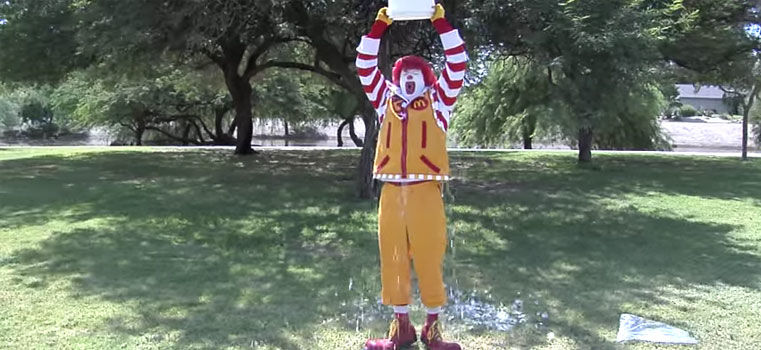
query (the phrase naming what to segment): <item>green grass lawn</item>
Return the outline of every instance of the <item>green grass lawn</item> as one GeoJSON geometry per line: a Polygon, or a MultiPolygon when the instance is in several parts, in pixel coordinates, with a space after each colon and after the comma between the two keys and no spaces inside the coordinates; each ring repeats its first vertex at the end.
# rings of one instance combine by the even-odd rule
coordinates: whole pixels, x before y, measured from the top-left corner
{"type": "MultiPolygon", "coordinates": [[[[388,320],[378,316],[376,300],[379,292],[375,202],[354,199],[354,151],[269,152],[249,158],[236,158],[224,150],[80,149],[0,149],[0,348],[127,349],[201,348],[216,349],[360,349],[367,336],[385,334],[388,320]]],[[[452,245],[445,268],[448,285],[465,293],[475,293],[496,304],[522,299],[530,320],[507,333],[449,322],[446,335],[462,342],[465,349],[537,348],[556,349],[657,349],[649,344],[617,345],[615,339],[619,314],[628,312],[682,327],[698,338],[702,349],[758,349],[761,342],[761,160],[742,163],[734,159],[595,154],[595,167],[576,167],[573,153],[513,153],[453,153],[456,180],[447,196],[452,245]],[[549,313],[549,326],[536,327],[535,312],[549,313]]],[[[419,326],[423,314],[418,304],[411,316],[419,326]]]]}

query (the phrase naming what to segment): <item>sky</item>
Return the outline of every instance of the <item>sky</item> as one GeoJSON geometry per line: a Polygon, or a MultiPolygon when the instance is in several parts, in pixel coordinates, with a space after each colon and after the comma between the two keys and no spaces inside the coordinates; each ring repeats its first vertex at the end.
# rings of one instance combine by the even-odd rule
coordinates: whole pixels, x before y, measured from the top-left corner
{"type": "Polygon", "coordinates": [[[746,26],[746,30],[749,35],[756,38],[761,38],[761,25],[755,24],[750,25],[746,26]]]}

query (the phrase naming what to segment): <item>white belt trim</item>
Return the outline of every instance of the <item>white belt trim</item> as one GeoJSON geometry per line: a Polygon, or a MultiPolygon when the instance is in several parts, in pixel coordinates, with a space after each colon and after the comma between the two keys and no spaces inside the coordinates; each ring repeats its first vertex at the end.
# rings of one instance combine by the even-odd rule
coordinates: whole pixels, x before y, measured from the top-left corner
{"type": "Polygon", "coordinates": [[[449,181],[452,178],[448,175],[441,175],[419,174],[408,174],[407,179],[402,179],[401,174],[374,174],[373,177],[374,179],[391,181],[392,180],[400,180],[412,182],[414,181],[423,180],[449,181]]]}

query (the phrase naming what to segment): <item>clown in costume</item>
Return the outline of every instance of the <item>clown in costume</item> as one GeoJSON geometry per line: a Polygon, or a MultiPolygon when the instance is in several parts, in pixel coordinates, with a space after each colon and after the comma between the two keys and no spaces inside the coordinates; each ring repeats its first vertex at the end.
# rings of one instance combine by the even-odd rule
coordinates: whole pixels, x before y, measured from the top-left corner
{"type": "Polygon", "coordinates": [[[432,350],[460,350],[460,345],[443,340],[439,316],[446,301],[442,265],[447,243],[445,214],[440,185],[451,177],[446,147],[446,135],[451,113],[463,83],[467,58],[462,38],[446,19],[443,6],[438,4],[431,20],[442,41],[446,56],[446,66],[438,80],[429,63],[418,56],[405,56],[394,64],[392,81],[388,81],[377,67],[377,56],[381,36],[392,22],[386,13],[386,7],[380,10],[369,34],[363,37],[359,46],[356,66],[366,93],[378,115],[380,128],[374,165],[374,177],[384,182],[381,194],[379,210],[379,241],[383,303],[394,307],[395,316],[387,338],[370,340],[365,345],[366,350],[390,350],[408,346],[417,341],[417,335],[408,315],[408,306],[411,302],[411,290],[410,277],[412,262],[418,278],[422,301],[428,311],[421,335],[421,341],[432,350]]]}

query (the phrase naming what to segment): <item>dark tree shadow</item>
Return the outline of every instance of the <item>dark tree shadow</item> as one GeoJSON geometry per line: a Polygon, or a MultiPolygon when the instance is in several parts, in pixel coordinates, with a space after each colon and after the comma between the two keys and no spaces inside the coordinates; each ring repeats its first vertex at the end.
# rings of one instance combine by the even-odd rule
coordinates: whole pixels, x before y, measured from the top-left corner
{"type": "MultiPolygon", "coordinates": [[[[134,336],[176,330],[176,347],[247,346],[253,341],[284,349],[300,349],[302,343],[330,319],[342,319],[338,327],[353,331],[357,297],[374,308],[378,270],[374,204],[353,199],[354,152],[275,152],[249,158],[231,157],[224,151],[142,153],[132,152],[86,153],[68,157],[48,156],[0,161],[0,228],[13,228],[55,220],[74,225],[94,219],[93,227],[58,230],[36,248],[17,251],[7,258],[19,276],[36,276],[40,282],[29,288],[42,288],[59,279],[72,280],[73,295],[138,305],[139,323],[114,317],[106,325],[110,331],[134,336]],[[356,287],[347,288],[350,278],[356,287]]],[[[535,155],[523,160],[519,154],[464,154],[455,155],[453,162],[460,179],[452,185],[456,197],[451,206],[450,226],[456,228],[457,256],[451,256],[446,267],[460,270],[461,288],[491,289],[500,300],[509,301],[518,290],[531,291],[545,302],[581,316],[581,322],[554,319],[553,330],[599,348],[615,347],[610,339],[601,339],[597,329],[615,327],[624,301],[666,303],[671,296],[659,294],[660,285],[722,284],[761,289],[759,252],[727,236],[735,225],[710,223],[667,213],[651,213],[626,204],[626,195],[644,196],[653,193],[750,202],[761,208],[761,163],[714,159],[599,156],[596,169],[578,169],[569,156],[535,155]],[[620,199],[622,206],[610,205],[620,199]]],[[[378,319],[363,325],[381,333],[386,323],[378,319]]],[[[542,338],[530,339],[526,347],[543,343],[542,338]]]]}

